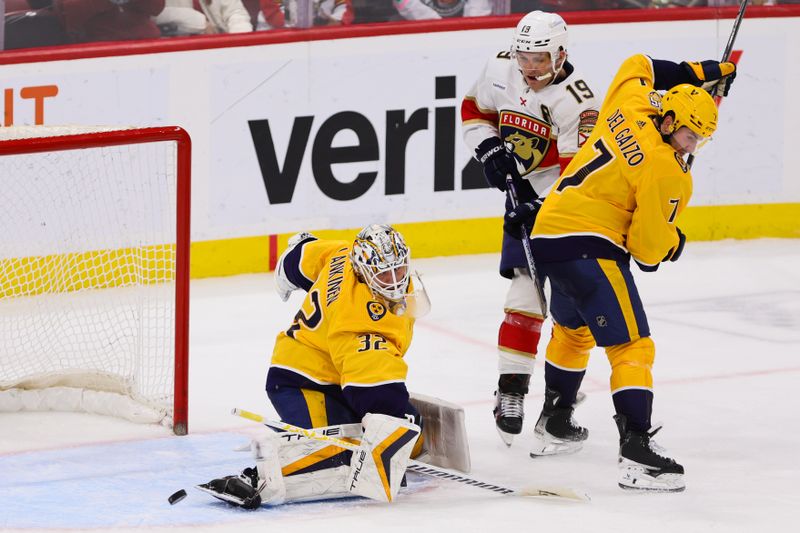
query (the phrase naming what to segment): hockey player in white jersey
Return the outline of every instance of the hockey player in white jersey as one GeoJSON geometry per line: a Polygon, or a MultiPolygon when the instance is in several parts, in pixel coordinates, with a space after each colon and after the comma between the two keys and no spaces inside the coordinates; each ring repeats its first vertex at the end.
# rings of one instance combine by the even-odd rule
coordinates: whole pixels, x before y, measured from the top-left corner
{"type": "MultiPolygon", "coordinates": [[[[600,99],[580,72],[567,59],[567,25],[559,15],[534,10],[524,16],[516,26],[510,51],[502,51],[488,61],[483,72],[465,96],[461,110],[464,139],[482,165],[488,183],[501,191],[506,191],[506,175],[512,175],[518,196],[519,206],[513,210],[507,197],[500,274],[512,281],[504,304],[505,316],[498,333],[499,379],[494,411],[498,432],[505,443],[510,446],[514,436],[522,431],[524,398],[533,372],[543,319],[537,291],[529,274],[521,240],[520,224],[531,228],[541,202],[560,174],[591,133],[597,119],[600,99]]],[[[544,408],[535,429],[537,443],[532,454],[543,455],[577,451],[589,433],[575,424],[572,415],[578,389],[569,394],[560,396],[551,390],[546,390],[544,408]]],[[[549,378],[566,371],[547,363],[545,371],[549,378]]]]}

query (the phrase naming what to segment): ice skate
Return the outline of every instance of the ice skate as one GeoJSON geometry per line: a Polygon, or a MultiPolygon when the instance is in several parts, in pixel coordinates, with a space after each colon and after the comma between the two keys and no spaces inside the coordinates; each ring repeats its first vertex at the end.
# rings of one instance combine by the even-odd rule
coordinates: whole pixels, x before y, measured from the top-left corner
{"type": "Polygon", "coordinates": [[[196,486],[196,488],[230,504],[248,509],[253,509],[258,508],[261,504],[261,498],[257,488],[259,484],[257,471],[254,467],[244,469],[242,473],[238,475],[233,475],[213,480],[207,483],[196,486]]]}
{"type": "Polygon", "coordinates": [[[517,393],[504,393],[499,391],[495,391],[495,405],[494,412],[496,423],[498,433],[505,444],[510,447],[513,441],[514,436],[521,433],[524,416],[524,395],[517,393]]]}
{"type": "Polygon", "coordinates": [[[531,457],[566,454],[579,451],[588,437],[588,430],[578,425],[572,417],[574,410],[574,404],[569,407],[556,407],[559,397],[558,392],[548,388],[545,392],[545,399],[543,408],[534,430],[534,446],[530,453],[531,457]]]}
{"type": "Polygon", "coordinates": [[[617,423],[620,434],[619,467],[619,485],[622,489],[661,492],[679,492],[685,490],[684,475],[684,468],[673,459],[666,456],[666,451],[650,439],[661,429],[661,425],[646,432],[635,431],[627,429],[627,420],[622,414],[614,417],[617,423]]]}
{"type": "Polygon", "coordinates": [[[513,441],[514,436],[521,433],[524,419],[524,401],[531,375],[517,374],[502,374],[499,379],[498,388],[495,392],[495,406],[493,412],[498,433],[505,444],[510,447],[513,441]]]}

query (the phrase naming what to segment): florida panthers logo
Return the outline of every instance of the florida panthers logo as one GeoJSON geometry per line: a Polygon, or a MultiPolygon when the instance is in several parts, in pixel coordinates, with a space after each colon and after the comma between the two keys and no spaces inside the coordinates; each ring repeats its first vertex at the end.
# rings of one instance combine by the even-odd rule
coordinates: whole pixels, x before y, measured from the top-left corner
{"type": "Polygon", "coordinates": [[[551,126],[542,120],[516,112],[508,111],[502,111],[500,115],[500,136],[505,142],[507,148],[513,152],[520,168],[520,174],[525,175],[539,166],[548,152],[551,142],[551,126]]]}

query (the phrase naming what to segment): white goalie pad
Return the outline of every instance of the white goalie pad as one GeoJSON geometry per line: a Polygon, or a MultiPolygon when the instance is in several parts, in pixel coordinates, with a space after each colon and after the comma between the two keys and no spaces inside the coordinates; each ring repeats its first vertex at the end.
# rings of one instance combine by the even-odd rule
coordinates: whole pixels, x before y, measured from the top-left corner
{"type": "MultiPolygon", "coordinates": [[[[277,433],[267,429],[261,436],[252,441],[240,451],[250,450],[256,462],[259,481],[258,491],[263,505],[277,505],[290,502],[317,501],[350,496],[347,481],[351,468],[347,462],[338,463],[334,458],[346,450],[324,441],[316,440],[293,433],[277,433]]],[[[362,438],[362,424],[346,424],[313,429],[321,436],[346,439],[356,442],[362,438]]],[[[226,500],[225,496],[214,495],[226,500]]]]}
{"type": "Polygon", "coordinates": [[[393,502],[400,488],[415,444],[420,434],[420,427],[404,419],[381,414],[368,413],[364,416],[362,423],[364,430],[359,448],[353,451],[348,478],[346,484],[351,493],[384,502],[393,502]]]}
{"type": "Polygon", "coordinates": [[[436,466],[457,470],[468,474],[471,468],[471,463],[465,423],[464,411],[462,407],[450,402],[433,397],[415,393],[410,393],[410,401],[420,414],[423,421],[423,432],[424,442],[423,453],[416,459],[436,466]]]}

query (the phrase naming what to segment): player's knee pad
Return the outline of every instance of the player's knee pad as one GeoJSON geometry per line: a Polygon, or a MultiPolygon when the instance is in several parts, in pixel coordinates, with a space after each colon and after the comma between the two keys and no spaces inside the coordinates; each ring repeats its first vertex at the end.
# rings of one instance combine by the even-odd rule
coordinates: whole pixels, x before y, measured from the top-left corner
{"type": "Polygon", "coordinates": [[[630,387],[635,387],[652,389],[652,367],[655,356],[655,345],[650,337],[643,337],[628,343],[607,347],[606,352],[612,368],[611,381],[611,392],[630,387]]]}
{"type": "Polygon", "coordinates": [[[595,346],[595,341],[588,327],[584,326],[573,329],[554,323],[551,337],[546,350],[546,361],[557,367],[572,371],[582,371],[587,368],[590,350],[595,346]]]}
{"type": "Polygon", "coordinates": [[[385,415],[369,413],[362,420],[364,431],[359,449],[353,452],[349,474],[346,481],[348,490],[352,493],[376,500],[389,502],[393,501],[398,492],[415,443],[421,431],[419,426],[406,420],[385,415]]]}

